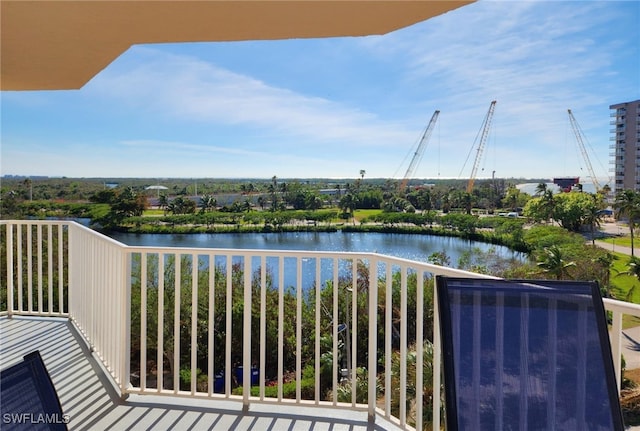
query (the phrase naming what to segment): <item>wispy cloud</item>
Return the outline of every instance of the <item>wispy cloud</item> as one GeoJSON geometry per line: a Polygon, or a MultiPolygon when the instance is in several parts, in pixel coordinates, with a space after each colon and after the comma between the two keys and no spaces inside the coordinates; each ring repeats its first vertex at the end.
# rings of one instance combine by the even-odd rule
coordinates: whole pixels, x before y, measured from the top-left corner
{"type": "Polygon", "coordinates": [[[400,127],[358,107],[345,106],[327,99],[300,94],[285,88],[273,87],[257,79],[230,71],[192,57],[169,54],[152,48],[136,47],[126,54],[138,65],[128,70],[106,70],[87,90],[101,95],[116,98],[137,108],[162,116],[176,117],[189,122],[211,122],[216,124],[263,129],[274,135],[304,138],[307,144],[322,145],[329,141],[341,141],[343,145],[383,145],[389,142],[408,139],[407,131],[400,127]]]}
{"type": "Polygon", "coordinates": [[[119,143],[126,147],[143,149],[145,151],[161,151],[167,153],[180,153],[184,151],[195,151],[201,153],[216,153],[231,154],[243,156],[260,157],[267,155],[267,152],[262,152],[250,151],[234,148],[210,145],[206,145],[172,141],[144,140],[126,140],[119,143]]]}

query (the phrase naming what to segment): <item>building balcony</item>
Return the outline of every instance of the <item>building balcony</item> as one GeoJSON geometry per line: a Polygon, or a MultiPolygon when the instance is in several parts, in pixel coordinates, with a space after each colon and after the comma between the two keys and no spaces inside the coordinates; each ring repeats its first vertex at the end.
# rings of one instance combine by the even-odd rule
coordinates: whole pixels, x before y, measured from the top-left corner
{"type": "MultiPolygon", "coordinates": [[[[440,390],[442,365],[438,310],[432,294],[435,275],[489,277],[455,269],[373,253],[350,253],[127,246],[71,221],[1,221],[0,234],[5,245],[0,264],[0,328],[2,332],[0,368],[9,367],[31,351],[40,350],[59,395],[71,429],[329,429],[440,430],[442,425],[440,390]]],[[[621,378],[622,318],[625,314],[640,316],[639,305],[607,299],[603,301],[612,318],[610,337],[618,384],[621,378]]]]}

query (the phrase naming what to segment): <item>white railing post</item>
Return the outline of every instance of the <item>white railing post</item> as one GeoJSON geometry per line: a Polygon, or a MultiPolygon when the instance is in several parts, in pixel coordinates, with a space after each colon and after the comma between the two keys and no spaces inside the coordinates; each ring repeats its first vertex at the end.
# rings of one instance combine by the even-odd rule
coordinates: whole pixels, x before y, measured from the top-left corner
{"type": "Polygon", "coordinates": [[[123,375],[119,376],[120,380],[120,397],[125,400],[128,396],[128,388],[130,384],[131,348],[131,292],[132,258],[131,253],[124,249],[120,251],[121,256],[122,274],[121,284],[122,292],[122,308],[121,349],[122,353],[121,362],[121,368],[123,371],[123,375]]]}
{"type": "Polygon", "coordinates": [[[298,404],[301,400],[302,370],[302,363],[301,359],[302,353],[302,280],[302,259],[298,258],[295,260],[296,266],[296,375],[296,400],[298,404]]]}
{"type": "Polygon", "coordinates": [[[621,371],[622,333],[622,313],[616,310],[612,310],[612,329],[610,333],[610,338],[614,368],[618,390],[621,390],[621,379],[622,375],[621,371]]]}
{"type": "Polygon", "coordinates": [[[442,356],[442,350],[440,326],[440,317],[437,288],[434,281],[433,294],[433,356],[432,360],[433,380],[432,386],[433,390],[432,408],[433,422],[433,431],[439,431],[441,428],[441,417],[440,413],[441,405],[441,378],[442,356]]]}
{"type": "MultiPolygon", "coordinates": [[[[400,327],[400,386],[399,390],[400,394],[400,407],[399,412],[400,418],[400,426],[405,428],[407,417],[407,407],[406,403],[407,389],[407,345],[407,324],[406,319],[401,319],[399,323],[400,327]]],[[[407,316],[407,274],[408,268],[404,265],[401,266],[400,289],[400,316],[407,316]]]]}
{"type": "MultiPolygon", "coordinates": [[[[243,410],[248,412],[249,406],[249,401],[251,386],[251,328],[252,306],[251,265],[251,260],[249,256],[244,256],[244,293],[243,324],[243,410]]],[[[230,309],[226,312],[230,314],[230,309]]]]}
{"type": "Polygon", "coordinates": [[[378,284],[377,279],[379,260],[371,261],[369,272],[369,302],[368,300],[369,319],[368,332],[369,332],[368,355],[368,420],[371,424],[375,422],[375,415],[377,400],[377,331],[378,289],[378,284]]]}
{"type": "Polygon", "coordinates": [[[194,395],[197,389],[197,381],[198,377],[197,372],[197,338],[198,316],[198,255],[194,253],[191,257],[192,261],[192,274],[191,287],[192,291],[191,306],[191,364],[191,394],[194,395]]]}
{"type": "MultiPolygon", "coordinates": [[[[423,397],[424,391],[422,390],[424,383],[424,371],[423,367],[424,363],[424,313],[424,279],[422,271],[417,271],[416,306],[416,379],[415,383],[416,393],[416,431],[422,431],[423,427],[423,397]]],[[[433,395],[437,391],[433,387],[433,395]]]]}
{"type": "MultiPolygon", "coordinates": [[[[13,257],[13,224],[6,224],[7,246],[7,308],[8,316],[11,317],[13,316],[13,299],[14,287],[13,264],[14,266],[13,257]]],[[[17,241],[22,241],[19,237],[17,241]]],[[[17,262],[19,266],[22,262],[17,262]]]]}
{"type": "MultiPolygon", "coordinates": [[[[23,287],[23,269],[22,264],[19,264],[16,269],[17,271],[17,285],[14,285],[15,290],[17,290],[17,311],[22,312],[24,307],[23,306],[24,302],[23,287]]],[[[16,245],[16,254],[15,258],[18,262],[22,262],[23,251],[22,248],[22,224],[16,224],[16,236],[17,240],[16,245]]],[[[7,224],[7,230],[12,229],[11,224],[7,224]]],[[[11,248],[12,252],[14,250],[11,248]]],[[[11,267],[12,271],[14,269],[11,267]]],[[[13,276],[12,279],[13,282],[13,276]]]]}

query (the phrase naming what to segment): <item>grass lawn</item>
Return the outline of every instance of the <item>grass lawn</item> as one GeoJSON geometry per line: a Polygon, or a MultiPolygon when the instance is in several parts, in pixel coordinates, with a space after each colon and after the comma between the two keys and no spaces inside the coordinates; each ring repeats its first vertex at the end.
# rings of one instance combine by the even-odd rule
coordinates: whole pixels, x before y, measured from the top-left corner
{"type": "Polygon", "coordinates": [[[354,211],[354,217],[359,221],[367,217],[379,214],[383,211],[380,209],[359,209],[354,211]]]}
{"type": "Polygon", "coordinates": [[[143,211],[143,216],[157,217],[158,216],[164,216],[165,214],[164,210],[160,209],[148,209],[143,211]]]}
{"type": "Polygon", "coordinates": [[[640,326],[640,318],[633,316],[624,314],[623,317],[622,322],[623,330],[626,329],[635,327],[640,326]]]}
{"type": "MultiPolygon", "coordinates": [[[[630,236],[623,236],[619,237],[615,237],[599,239],[597,240],[612,244],[627,247],[631,247],[631,241],[630,236]]],[[[639,239],[634,236],[634,246],[640,245],[639,239]]]]}
{"type": "MultiPolygon", "coordinates": [[[[612,295],[616,298],[625,301],[629,301],[635,303],[640,303],[640,285],[638,280],[634,277],[626,275],[617,275],[627,270],[626,265],[629,259],[629,256],[621,253],[613,253],[617,258],[613,263],[610,275],[610,277],[612,288],[612,295]],[[634,286],[636,287],[630,295],[630,291],[634,286]]],[[[640,326],[640,318],[629,315],[623,315],[623,330],[631,327],[640,326]]]]}
{"type": "Polygon", "coordinates": [[[635,303],[640,303],[640,292],[634,292],[630,298],[629,293],[633,286],[638,284],[638,281],[635,277],[626,275],[618,275],[626,271],[627,271],[627,263],[629,259],[628,255],[615,252],[613,254],[616,258],[613,263],[610,274],[612,287],[612,292],[613,296],[622,300],[630,300],[635,303]]]}

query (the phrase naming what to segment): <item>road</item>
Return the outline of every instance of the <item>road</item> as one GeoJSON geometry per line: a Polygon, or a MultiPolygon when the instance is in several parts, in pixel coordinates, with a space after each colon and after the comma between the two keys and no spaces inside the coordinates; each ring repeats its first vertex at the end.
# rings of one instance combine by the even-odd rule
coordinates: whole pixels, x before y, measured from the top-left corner
{"type": "MultiPolygon", "coordinates": [[[[626,363],[626,369],[633,369],[640,368],[640,326],[629,328],[623,331],[623,353],[626,363]]],[[[628,225],[613,222],[602,223],[600,230],[604,235],[611,236],[616,236],[628,233],[628,225]]],[[[596,240],[595,244],[600,247],[608,250],[628,255],[632,254],[632,248],[596,240]]],[[[634,252],[640,252],[637,248],[634,243],[634,252]]]]}

